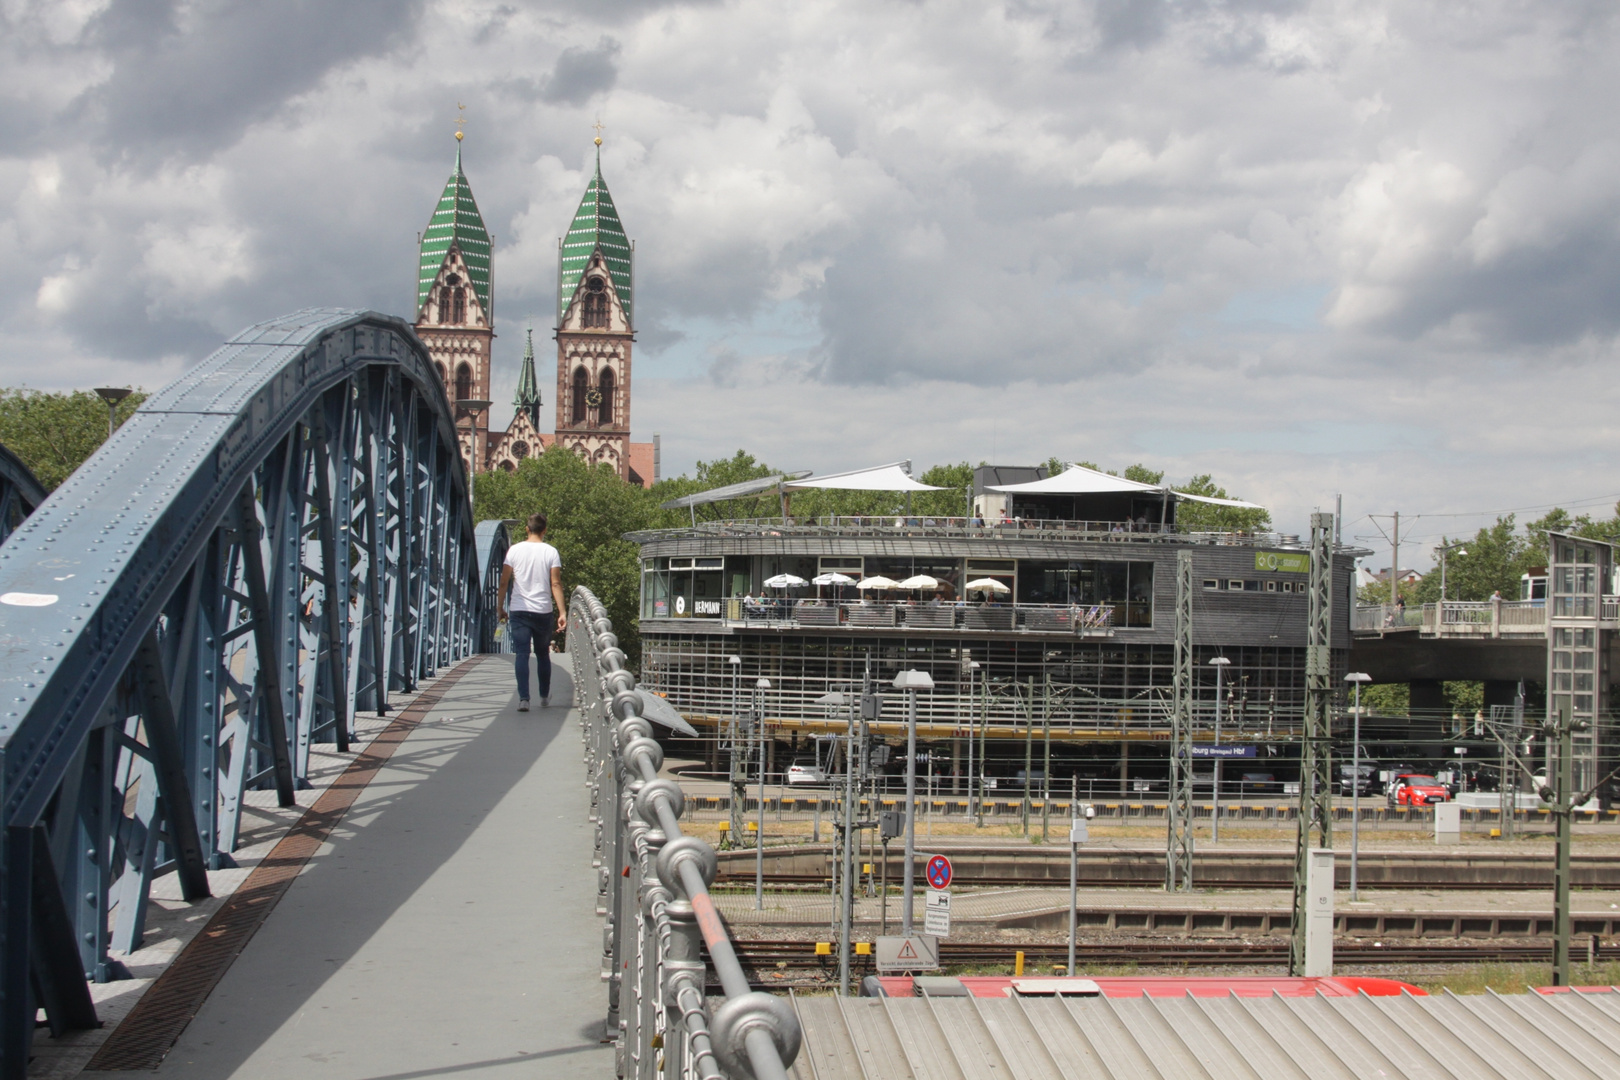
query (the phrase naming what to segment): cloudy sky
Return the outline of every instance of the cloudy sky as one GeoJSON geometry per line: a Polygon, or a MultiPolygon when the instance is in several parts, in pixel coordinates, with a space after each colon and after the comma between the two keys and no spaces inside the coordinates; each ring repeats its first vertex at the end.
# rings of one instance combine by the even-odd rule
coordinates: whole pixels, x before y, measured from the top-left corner
{"type": "Polygon", "coordinates": [[[603,170],[637,248],[638,328],[633,419],[637,439],[661,432],[667,472],[744,447],[777,466],[827,471],[894,460],[1032,462],[1051,456],[1163,468],[1174,481],[1206,470],[1296,531],[1343,492],[1350,536],[1378,536],[1366,514],[1398,510],[1417,539],[1473,530],[1495,510],[1578,504],[1604,512],[1619,497],[1620,161],[1618,20],[1612,3],[1470,2],[804,0],[695,3],[613,0],[574,3],[0,0],[0,382],[45,388],[164,383],[244,325],[306,305],[344,305],[411,314],[415,241],[451,168],[457,103],[466,105],[465,169],[496,242],[496,398],[509,399],[528,319],[548,342],[556,248],[589,173],[593,120],[604,122],[603,170]]]}

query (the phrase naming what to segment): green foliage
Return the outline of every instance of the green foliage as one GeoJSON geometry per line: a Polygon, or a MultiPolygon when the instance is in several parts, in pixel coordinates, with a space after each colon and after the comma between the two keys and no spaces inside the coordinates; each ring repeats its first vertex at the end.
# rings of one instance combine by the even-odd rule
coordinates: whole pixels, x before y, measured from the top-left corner
{"type": "Polygon", "coordinates": [[[650,527],[654,504],[646,491],[624,482],[607,466],[590,466],[573,452],[553,446],[540,456],[525,459],[514,472],[494,471],[477,475],[474,486],[475,519],[509,518],[519,521],[512,530],[514,542],[525,538],[524,519],[534,512],[544,512],[549,518],[549,541],[559,550],[565,591],[582,584],[592,589],[608,609],[621,645],[634,668],[639,662],[638,616],[640,577],[639,548],[621,537],[626,533],[650,527]]]}
{"type": "MultiPolygon", "coordinates": [[[[49,392],[18,388],[0,388],[0,441],[24,462],[48,491],[55,489],[102,445],[107,436],[108,406],[92,391],[49,392]]],[[[122,425],[148,396],[142,391],[135,391],[118,404],[115,411],[115,424],[122,425]]]]}
{"type": "Polygon", "coordinates": [[[1362,691],[1361,698],[1364,707],[1374,713],[1386,715],[1407,715],[1410,705],[1410,686],[1406,683],[1366,685],[1362,691]]]}
{"type": "Polygon", "coordinates": [[[1447,681],[1442,684],[1443,697],[1454,713],[1466,716],[1471,716],[1484,708],[1484,683],[1479,681],[1447,681]]]}
{"type": "MultiPolygon", "coordinates": [[[[1271,518],[1268,510],[1216,506],[1187,500],[1176,503],[1176,524],[1185,531],[1210,532],[1263,530],[1271,526],[1271,518]]],[[[1213,481],[1211,475],[1206,473],[1194,477],[1185,484],[1173,486],[1176,491],[1218,499],[1238,499],[1213,481]]]]}
{"type": "Polygon", "coordinates": [[[1162,483],[1164,475],[1163,470],[1152,470],[1139,463],[1127,467],[1124,471],[1122,478],[1145,484],[1158,485],[1162,483]]]}

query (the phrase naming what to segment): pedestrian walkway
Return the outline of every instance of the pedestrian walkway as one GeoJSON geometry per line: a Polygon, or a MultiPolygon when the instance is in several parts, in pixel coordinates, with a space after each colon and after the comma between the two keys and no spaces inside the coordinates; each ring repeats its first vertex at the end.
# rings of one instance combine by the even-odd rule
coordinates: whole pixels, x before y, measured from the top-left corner
{"type": "MultiPolygon", "coordinates": [[[[577,720],[566,706],[518,714],[509,657],[471,660],[353,802],[213,989],[155,1075],[206,1080],[395,1080],[467,1074],[482,1077],[611,1077],[614,1051],[602,1042],[606,995],[600,976],[601,936],[577,720]]],[[[558,655],[553,701],[573,700],[566,658],[558,655]]],[[[85,1077],[154,1074],[86,1071],[85,1077]]]]}

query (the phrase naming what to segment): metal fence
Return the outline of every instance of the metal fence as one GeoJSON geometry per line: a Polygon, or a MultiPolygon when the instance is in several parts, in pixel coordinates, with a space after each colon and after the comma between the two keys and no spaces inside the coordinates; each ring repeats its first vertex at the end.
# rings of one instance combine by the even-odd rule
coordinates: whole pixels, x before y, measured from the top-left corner
{"type": "Polygon", "coordinates": [[[1062,605],[1052,604],[910,603],[868,600],[856,601],[732,597],[721,602],[721,616],[728,625],[788,628],[817,627],[848,629],[883,629],[903,626],[910,629],[1017,630],[1052,633],[1075,633],[1085,636],[1110,636],[1117,624],[1151,626],[1150,604],[1144,602],[1132,605],[1124,603],[1062,605]]]}
{"type": "Polygon", "coordinates": [[[686,799],[677,781],[657,776],[664,755],[653,734],[604,605],[587,589],[579,586],[572,597],[569,635],[595,831],[600,913],[605,916],[603,976],[608,983],[607,1031],[616,1039],[618,1076],[652,1080],[658,1076],[688,1080],[734,1077],[784,1080],[800,1048],[801,1030],[794,1007],[783,998],[752,990],[708,890],[718,868],[714,850],[699,838],[683,835],[679,823],[686,799]],[[724,1001],[711,1012],[705,994],[707,974],[701,950],[705,945],[723,991],[724,1001]]]}
{"type": "Polygon", "coordinates": [[[1022,518],[1000,521],[971,518],[900,514],[887,515],[827,516],[813,519],[767,518],[718,520],[629,535],[630,540],[691,536],[757,536],[902,537],[977,537],[997,539],[1039,539],[1130,540],[1157,539],[1204,544],[1299,548],[1299,536],[1258,530],[1222,531],[1192,530],[1180,525],[1151,522],[1071,520],[1022,518]]]}

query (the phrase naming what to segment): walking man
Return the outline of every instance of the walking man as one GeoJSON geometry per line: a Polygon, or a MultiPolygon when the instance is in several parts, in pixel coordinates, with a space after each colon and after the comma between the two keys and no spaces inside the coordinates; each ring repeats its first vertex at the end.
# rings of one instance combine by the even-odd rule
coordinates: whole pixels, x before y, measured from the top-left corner
{"type": "Polygon", "coordinates": [[[565,604],[558,551],[544,540],[548,525],[546,514],[536,513],[527,519],[527,541],[510,546],[505,559],[497,599],[500,620],[508,621],[515,655],[515,670],[519,699],[518,712],[529,711],[529,655],[532,645],[537,661],[541,707],[548,707],[551,685],[550,644],[553,634],[566,629],[565,604]]]}

